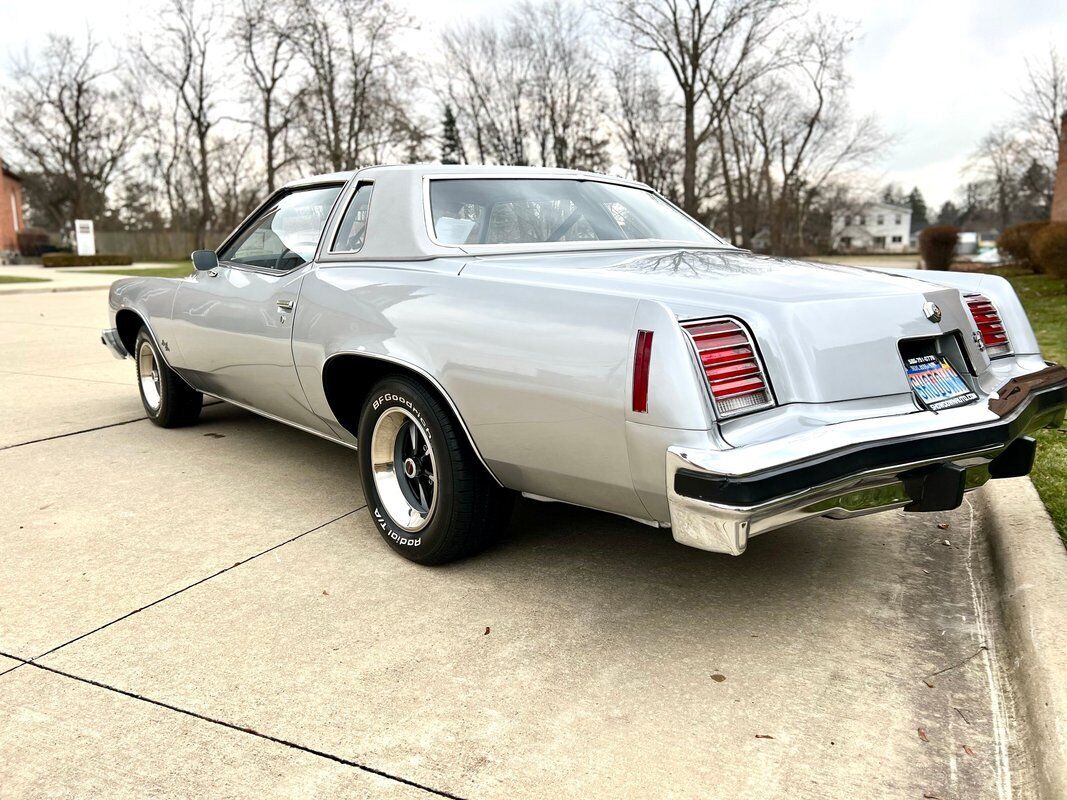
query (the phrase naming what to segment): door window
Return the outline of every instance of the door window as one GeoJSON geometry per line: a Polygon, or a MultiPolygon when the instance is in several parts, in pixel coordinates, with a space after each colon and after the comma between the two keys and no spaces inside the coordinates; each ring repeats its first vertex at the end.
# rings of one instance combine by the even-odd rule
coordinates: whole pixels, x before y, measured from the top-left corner
{"type": "Polygon", "coordinates": [[[299,190],[283,195],[262,212],[258,218],[219,256],[220,261],[242,264],[256,268],[283,271],[294,269],[312,260],[332,205],[341,189],[340,185],[299,190]]]}
{"type": "Polygon", "coordinates": [[[332,250],[336,252],[355,252],[362,248],[366,235],[370,201],[373,187],[373,183],[363,183],[358,186],[349,203],[334,240],[332,250]]]}

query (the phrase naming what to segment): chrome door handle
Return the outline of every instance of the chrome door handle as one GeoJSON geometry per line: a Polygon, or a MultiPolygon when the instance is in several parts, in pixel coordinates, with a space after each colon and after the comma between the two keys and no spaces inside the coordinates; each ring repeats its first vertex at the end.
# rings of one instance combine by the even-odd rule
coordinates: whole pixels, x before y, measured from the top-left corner
{"type": "Polygon", "coordinates": [[[289,300],[278,300],[276,304],[277,304],[278,308],[285,311],[292,311],[295,305],[293,301],[289,300]]]}

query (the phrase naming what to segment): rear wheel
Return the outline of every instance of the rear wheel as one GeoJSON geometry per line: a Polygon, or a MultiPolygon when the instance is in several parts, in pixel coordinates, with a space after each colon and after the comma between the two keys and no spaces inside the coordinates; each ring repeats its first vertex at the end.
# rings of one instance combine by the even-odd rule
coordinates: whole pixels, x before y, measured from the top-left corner
{"type": "Polygon", "coordinates": [[[186,384],[184,380],[168,367],[161,357],[152,339],[143,327],[138,333],[134,349],[134,357],[139,391],[147,416],[157,425],[168,428],[190,425],[198,419],[202,407],[203,395],[186,384]]]}
{"type": "Polygon", "coordinates": [[[361,415],[358,437],[362,484],[372,518],[381,535],[394,550],[410,560],[427,565],[441,564],[476,553],[491,544],[506,526],[512,495],[497,485],[477,457],[449,409],[419,383],[402,375],[383,379],[372,389],[361,415]]]}

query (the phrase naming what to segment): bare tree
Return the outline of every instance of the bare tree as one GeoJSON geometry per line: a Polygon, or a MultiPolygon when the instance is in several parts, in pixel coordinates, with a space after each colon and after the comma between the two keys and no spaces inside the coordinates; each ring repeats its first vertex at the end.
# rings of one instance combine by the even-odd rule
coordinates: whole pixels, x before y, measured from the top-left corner
{"type": "Polygon", "coordinates": [[[196,188],[195,230],[197,247],[205,248],[208,228],[214,216],[212,193],[214,130],[219,120],[218,105],[221,75],[216,69],[216,55],[219,38],[219,8],[212,2],[198,5],[198,0],[170,0],[163,13],[160,30],[150,43],[142,41],[137,44],[137,54],[146,78],[161,85],[168,96],[164,103],[174,102],[176,109],[171,121],[173,157],[169,161],[168,171],[173,181],[182,165],[190,169],[196,188]]]}
{"type": "Polygon", "coordinates": [[[1017,134],[1002,125],[983,137],[972,159],[968,169],[980,179],[971,184],[975,193],[987,194],[996,211],[999,225],[1003,228],[1011,224],[1020,188],[1020,180],[1026,172],[1028,164],[1025,145],[1017,134]]]}
{"type": "Polygon", "coordinates": [[[782,252],[803,246],[807,217],[825,187],[848,172],[867,165],[889,142],[871,115],[854,120],[848,110],[848,80],[844,65],[852,30],[817,18],[808,30],[795,38],[796,48],[790,68],[765,76],[753,89],[745,108],[760,151],[760,164],[772,251],[782,252]]]}
{"type": "Polygon", "coordinates": [[[679,121],[676,109],[669,101],[652,71],[644,64],[627,54],[618,54],[610,65],[611,83],[614,91],[615,105],[612,116],[618,139],[634,179],[647,184],[674,200],[680,200],[680,173],[682,154],[677,130],[679,121]]]}
{"type": "Polygon", "coordinates": [[[1031,155],[1040,163],[1051,169],[1057,162],[1061,118],[1067,111],[1067,63],[1056,48],[1050,46],[1047,59],[1040,62],[1026,61],[1027,82],[1022,93],[1016,99],[1020,117],[1020,125],[1031,151],[1031,155]]]}
{"type": "Polygon", "coordinates": [[[251,122],[262,137],[263,161],[268,193],[273,193],[278,183],[278,174],[297,159],[287,138],[296,117],[297,102],[292,80],[299,52],[296,37],[297,23],[290,3],[273,0],[242,0],[231,34],[232,41],[239,50],[249,89],[249,103],[251,107],[251,122]]]}
{"type": "Polygon", "coordinates": [[[492,23],[470,23],[444,32],[442,41],[447,71],[452,78],[447,89],[448,97],[463,130],[473,137],[473,150],[480,163],[493,162],[514,165],[530,164],[528,140],[530,124],[529,108],[532,101],[533,63],[528,56],[530,43],[524,32],[513,28],[503,29],[492,23]]]}
{"type": "Polygon", "coordinates": [[[530,128],[536,144],[540,165],[601,171],[606,168],[606,142],[601,133],[603,108],[599,65],[593,54],[587,13],[584,7],[568,0],[548,0],[537,4],[524,0],[511,19],[511,26],[525,32],[530,41],[529,59],[534,63],[533,85],[534,97],[530,128]]]}
{"type": "Polygon", "coordinates": [[[407,112],[410,83],[406,60],[395,45],[395,35],[411,22],[384,0],[296,0],[296,18],[300,20],[298,43],[309,68],[309,76],[300,93],[301,143],[313,168],[339,171],[382,160],[398,148],[408,149],[421,143],[420,128],[407,112]]]}
{"type": "Polygon", "coordinates": [[[67,227],[73,219],[102,215],[106,204],[108,190],[123,167],[130,145],[139,132],[134,98],[115,78],[115,67],[101,65],[97,45],[89,31],[83,46],[76,45],[71,37],[50,35],[38,60],[26,56],[15,61],[6,127],[15,155],[26,172],[31,201],[56,227],[67,227]]]}
{"type": "Polygon", "coordinates": [[[606,169],[608,141],[602,133],[604,117],[601,71],[592,49],[592,35],[585,9],[571,0],[549,0],[538,4],[526,0],[500,21],[487,19],[444,32],[443,47],[449,82],[445,90],[448,104],[454,108],[461,129],[467,133],[479,161],[521,165],[531,164],[580,169],[606,169]]]}
{"type": "Polygon", "coordinates": [[[635,49],[663,57],[680,91],[683,120],[683,166],[682,170],[683,206],[690,214],[699,215],[701,198],[697,183],[698,164],[704,147],[720,126],[724,115],[739,94],[767,71],[776,68],[779,59],[775,55],[775,34],[787,18],[784,12],[792,6],[788,0],[625,0],[613,7],[610,15],[635,49]]]}

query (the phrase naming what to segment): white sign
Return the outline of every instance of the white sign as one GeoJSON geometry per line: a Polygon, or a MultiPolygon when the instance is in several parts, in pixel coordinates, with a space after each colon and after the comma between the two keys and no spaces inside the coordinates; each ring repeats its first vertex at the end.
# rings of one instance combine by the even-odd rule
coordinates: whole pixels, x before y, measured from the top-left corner
{"type": "Polygon", "coordinates": [[[77,255],[82,256],[91,256],[96,255],[94,227],[92,220],[75,220],[75,231],[77,255]]]}

